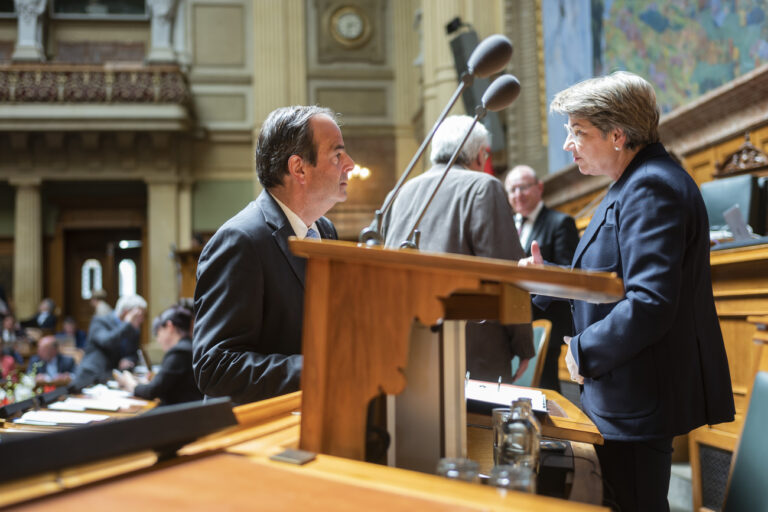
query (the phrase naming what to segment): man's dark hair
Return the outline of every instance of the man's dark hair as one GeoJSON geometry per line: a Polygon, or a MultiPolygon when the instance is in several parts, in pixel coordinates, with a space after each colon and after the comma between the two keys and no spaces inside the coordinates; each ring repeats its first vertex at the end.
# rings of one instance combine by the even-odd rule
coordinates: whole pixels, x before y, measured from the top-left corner
{"type": "Polygon", "coordinates": [[[255,154],[257,174],[261,185],[267,189],[282,185],[284,176],[288,173],[287,162],[292,155],[298,155],[312,165],[316,165],[317,149],[314,145],[313,132],[310,121],[312,117],[323,114],[335,120],[337,116],[329,109],[316,106],[292,106],[278,108],[271,113],[264,122],[259,134],[255,154]]]}

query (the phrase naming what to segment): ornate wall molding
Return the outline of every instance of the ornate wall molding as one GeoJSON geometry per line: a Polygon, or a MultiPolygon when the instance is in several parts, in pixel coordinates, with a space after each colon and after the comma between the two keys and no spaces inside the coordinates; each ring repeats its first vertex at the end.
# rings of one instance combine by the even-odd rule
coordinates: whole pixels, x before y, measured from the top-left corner
{"type": "Polygon", "coordinates": [[[114,67],[63,65],[0,65],[0,103],[160,103],[187,104],[190,99],[190,92],[186,77],[177,66],[136,66],[114,67]]]}
{"type": "Polygon", "coordinates": [[[753,145],[750,141],[749,133],[745,133],[745,142],[734,152],[726,157],[722,163],[716,163],[716,171],[713,176],[717,178],[768,170],[768,155],[753,145]]]}

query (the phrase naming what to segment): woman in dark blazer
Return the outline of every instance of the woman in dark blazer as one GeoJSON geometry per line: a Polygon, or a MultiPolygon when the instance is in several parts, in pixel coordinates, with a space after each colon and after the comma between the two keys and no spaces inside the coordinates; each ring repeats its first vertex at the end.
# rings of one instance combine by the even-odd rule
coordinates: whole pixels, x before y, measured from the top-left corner
{"type": "MultiPolygon", "coordinates": [[[[706,211],[698,187],[685,170],[674,162],[659,142],[658,127],[659,112],[653,87],[641,77],[623,71],[582,82],[556,94],[550,109],[568,116],[565,150],[571,152],[582,174],[610,176],[613,182],[577,246],[572,263],[573,268],[617,273],[624,283],[625,297],[612,305],[572,301],[575,331],[566,357],[572,380],[581,384],[581,405],[605,438],[605,446],[596,446],[609,503],[625,512],[636,510],[669,511],[667,501],[673,437],[704,425],[733,421],[734,405],[726,354],[713,299],[709,259],[709,235],[706,211]]],[[[532,255],[521,264],[543,263],[539,249],[532,247],[532,255]]]]}
{"type": "Polygon", "coordinates": [[[166,405],[197,400],[201,400],[202,396],[195,383],[192,367],[192,345],[191,336],[193,317],[192,312],[185,307],[176,305],[164,310],[153,322],[153,332],[158,342],[165,352],[159,371],[149,383],[140,385],[132,374],[126,371],[115,374],[120,386],[140,398],[153,399],[157,398],[161,400],[161,405],[166,405]]]}

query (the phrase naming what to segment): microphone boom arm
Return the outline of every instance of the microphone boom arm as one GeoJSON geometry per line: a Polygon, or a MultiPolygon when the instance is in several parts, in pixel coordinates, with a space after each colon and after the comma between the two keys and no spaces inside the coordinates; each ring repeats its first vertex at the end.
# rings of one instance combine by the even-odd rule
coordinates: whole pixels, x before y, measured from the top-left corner
{"type": "Polygon", "coordinates": [[[368,245],[383,245],[384,240],[381,234],[381,226],[383,217],[389,209],[399,193],[402,187],[428,146],[437,130],[442,123],[465,89],[472,85],[475,76],[466,72],[462,74],[459,85],[451,97],[433,126],[430,132],[420,146],[396,184],[392,192],[385,201],[381,208],[376,210],[374,220],[372,224],[362,230],[359,236],[359,242],[368,245]]]}
{"type": "Polygon", "coordinates": [[[420,234],[418,227],[422,219],[445,178],[457,159],[463,147],[473,130],[479,119],[482,119],[487,113],[487,109],[481,105],[476,108],[476,114],[470,127],[467,131],[464,137],[452,155],[440,178],[433,188],[431,193],[412,228],[409,233],[407,239],[400,244],[400,248],[418,249],[420,234]]]}

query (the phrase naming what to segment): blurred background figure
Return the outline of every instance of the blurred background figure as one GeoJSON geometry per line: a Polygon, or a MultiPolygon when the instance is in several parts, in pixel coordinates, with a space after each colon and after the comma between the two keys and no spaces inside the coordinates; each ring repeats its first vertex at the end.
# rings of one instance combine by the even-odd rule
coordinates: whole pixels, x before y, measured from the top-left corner
{"type": "Polygon", "coordinates": [[[114,312],[106,315],[94,316],[89,329],[86,351],[73,382],[73,388],[80,388],[91,385],[97,382],[109,380],[112,376],[112,369],[124,370],[133,368],[138,360],[140,329],[145,319],[147,304],[143,297],[136,295],[128,295],[120,298],[117,303],[114,312]]]}
{"type": "Polygon", "coordinates": [[[106,301],[107,297],[106,291],[102,289],[92,291],[92,297],[90,303],[94,310],[94,316],[101,316],[110,314],[112,311],[112,309],[106,301]]]}
{"type": "Polygon", "coordinates": [[[55,304],[53,300],[49,298],[44,298],[40,303],[38,307],[38,313],[34,316],[21,321],[21,327],[25,328],[30,327],[42,329],[54,329],[56,326],[55,304]]]}
{"type": "Polygon", "coordinates": [[[36,371],[35,379],[39,383],[45,383],[53,381],[59,381],[64,384],[68,383],[76,368],[75,360],[72,357],[64,355],[59,352],[59,344],[54,335],[48,335],[38,340],[37,353],[30,358],[28,366],[28,371],[36,371]]]}
{"type": "Polygon", "coordinates": [[[141,398],[152,399],[158,398],[165,405],[202,399],[202,395],[198,389],[194,379],[192,367],[192,347],[191,334],[193,314],[191,310],[181,305],[174,305],[164,311],[153,321],[152,331],[161,347],[165,352],[160,369],[149,383],[140,384],[131,372],[115,372],[114,376],[122,388],[141,398]]]}
{"type": "Polygon", "coordinates": [[[17,350],[16,343],[24,339],[25,337],[24,333],[19,327],[13,314],[8,313],[2,320],[2,331],[0,334],[1,343],[0,344],[0,354],[3,358],[7,356],[11,357],[14,364],[23,364],[23,358],[17,350]]]}
{"type": "Polygon", "coordinates": [[[85,349],[87,340],[87,336],[86,332],[78,328],[76,320],[71,316],[67,316],[62,323],[62,330],[55,334],[60,342],[70,344],[80,349],[85,349]]]}

